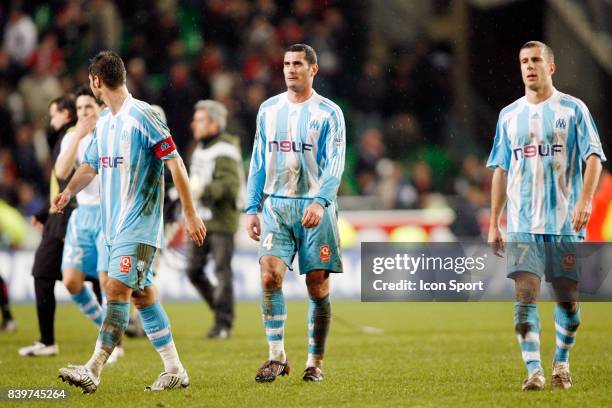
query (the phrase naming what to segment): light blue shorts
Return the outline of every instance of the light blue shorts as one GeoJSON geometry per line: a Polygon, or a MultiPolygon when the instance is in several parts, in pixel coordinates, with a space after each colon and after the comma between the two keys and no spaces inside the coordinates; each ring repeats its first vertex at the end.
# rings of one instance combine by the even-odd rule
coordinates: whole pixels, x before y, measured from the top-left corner
{"type": "Polygon", "coordinates": [[[141,290],[145,287],[153,284],[153,277],[152,265],[157,248],[148,244],[138,243],[119,243],[108,247],[109,259],[108,277],[116,279],[134,290],[141,290]]]}
{"type": "Polygon", "coordinates": [[[100,217],[100,207],[97,205],[81,205],[72,212],[68,223],[64,246],[62,261],[62,270],[69,268],[73,268],[81,271],[89,277],[97,279],[99,271],[106,271],[108,268],[108,256],[103,240],[100,217]]]}
{"type": "Polygon", "coordinates": [[[573,235],[560,235],[517,233],[508,233],[506,241],[507,262],[507,276],[511,278],[518,272],[530,272],[535,274],[549,282],[556,278],[568,278],[579,282],[579,265],[577,253],[577,244],[583,241],[581,237],[573,235]]]}
{"type": "Polygon", "coordinates": [[[301,225],[301,221],[305,208],[312,203],[313,199],[301,199],[268,197],[264,203],[263,210],[262,231],[259,250],[259,258],[268,255],[279,257],[291,270],[294,257],[298,254],[300,275],[315,270],[325,270],[338,273],[342,273],[341,252],[337,221],[337,211],[334,203],[326,207],[320,224],[313,228],[306,228],[301,225]]]}

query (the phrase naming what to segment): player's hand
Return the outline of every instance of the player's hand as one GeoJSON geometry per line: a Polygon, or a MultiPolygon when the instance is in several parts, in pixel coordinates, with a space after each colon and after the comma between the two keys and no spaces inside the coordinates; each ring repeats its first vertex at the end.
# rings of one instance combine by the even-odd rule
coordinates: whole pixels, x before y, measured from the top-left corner
{"type": "Polygon", "coordinates": [[[78,138],[82,138],[93,131],[96,125],[97,119],[95,115],[87,115],[89,116],[79,118],[75,126],[75,132],[78,138]]]}
{"type": "Polygon", "coordinates": [[[590,218],[592,210],[592,205],[590,201],[579,199],[574,209],[572,219],[572,225],[573,229],[577,232],[583,229],[587,224],[590,218]]]}
{"type": "Polygon", "coordinates": [[[71,191],[67,188],[60,193],[54,196],[52,200],[51,209],[57,213],[62,214],[63,210],[70,201],[72,197],[71,191]]]}
{"type": "Polygon", "coordinates": [[[204,242],[206,235],[206,228],[202,220],[199,215],[195,212],[192,214],[185,215],[185,225],[188,233],[190,237],[194,242],[198,246],[202,246],[204,242]]]}
{"type": "Polygon", "coordinates": [[[247,232],[250,238],[255,241],[260,241],[261,229],[260,222],[259,218],[257,214],[247,214],[246,226],[247,232]]]}
{"type": "Polygon", "coordinates": [[[301,222],[301,224],[306,228],[312,228],[318,226],[320,223],[324,213],[324,209],[318,202],[314,201],[305,209],[301,222]]]}
{"type": "Polygon", "coordinates": [[[30,219],[30,223],[36,230],[41,231],[43,230],[44,226],[35,216],[32,216],[30,219]]]}
{"type": "Polygon", "coordinates": [[[501,231],[498,226],[491,226],[489,230],[488,238],[488,242],[493,251],[494,254],[499,257],[503,257],[503,253],[505,249],[505,246],[501,231]]]}

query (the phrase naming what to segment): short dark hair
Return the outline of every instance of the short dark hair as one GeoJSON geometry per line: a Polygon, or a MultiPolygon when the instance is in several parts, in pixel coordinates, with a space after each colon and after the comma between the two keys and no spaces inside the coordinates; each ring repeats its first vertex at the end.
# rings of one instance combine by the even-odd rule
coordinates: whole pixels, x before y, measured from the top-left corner
{"type": "Polygon", "coordinates": [[[554,54],[552,48],[550,47],[546,44],[542,42],[533,40],[535,41],[529,41],[524,44],[521,48],[520,50],[528,48],[531,48],[538,47],[543,49],[543,52],[549,61],[550,62],[554,62],[554,54]]]}
{"type": "Polygon", "coordinates": [[[73,94],[67,94],[62,96],[61,96],[54,99],[49,103],[49,107],[56,103],[57,106],[57,110],[61,111],[66,110],[68,111],[71,119],[76,118],[76,102],[75,104],[76,99],[73,94]]]}
{"type": "Polygon", "coordinates": [[[95,57],[90,60],[90,64],[88,70],[89,75],[94,76],[99,76],[107,87],[111,89],[115,89],[126,83],[126,71],[124,63],[117,53],[110,51],[100,51],[95,57]]]}
{"type": "Polygon", "coordinates": [[[89,86],[82,86],[77,89],[75,93],[75,98],[77,98],[80,96],[89,96],[95,99],[95,97],[89,86]]]}
{"type": "Polygon", "coordinates": [[[306,44],[293,44],[286,49],[285,52],[305,52],[305,59],[309,65],[317,64],[317,55],[314,49],[310,46],[306,44]]]}

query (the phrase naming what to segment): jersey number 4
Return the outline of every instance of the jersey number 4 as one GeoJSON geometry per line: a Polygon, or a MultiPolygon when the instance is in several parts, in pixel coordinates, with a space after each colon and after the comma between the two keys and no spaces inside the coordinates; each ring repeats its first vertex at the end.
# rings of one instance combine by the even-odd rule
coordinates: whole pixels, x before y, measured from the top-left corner
{"type": "Polygon", "coordinates": [[[262,243],[262,246],[268,250],[271,250],[273,246],[273,233],[269,233],[265,238],[262,243]]]}

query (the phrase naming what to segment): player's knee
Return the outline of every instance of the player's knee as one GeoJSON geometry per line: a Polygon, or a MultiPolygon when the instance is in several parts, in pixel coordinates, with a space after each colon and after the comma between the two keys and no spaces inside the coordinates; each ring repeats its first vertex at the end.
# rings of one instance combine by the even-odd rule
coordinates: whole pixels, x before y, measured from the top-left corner
{"type": "Polygon", "coordinates": [[[517,289],[516,295],[516,299],[519,303],[526,304],[534,304],[537,300],[537,288],[526,286],[522,286],[517,289]]]}
{"type": "Polygon", "coordinates": [[[329,291],[328,278],[328,274],[325,272],[312,272],[307,274],[306,279],[306,283],[309,295],[313,299],[319,299],[323,298],[328,295],[329,291]]]}
{"type": "Polygon", "coordinates": [[[282,286],[282,280],[281,275],[272,271],[266,271],[261,273],[261,279],[262,287],[267,290],[271,290],[280,289],[282,286]]]}
{"type": "Polygon", "coordinates": [[[78,279],[74,276],[73,276],[67,275],[69,276],[64,276],[62,280],[64,285],[68,291],[68,292],[72,294],[76,294],[80,292],[81,291],[83,286],[83,282],[79,279],[78,279]]]}

